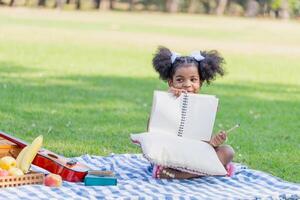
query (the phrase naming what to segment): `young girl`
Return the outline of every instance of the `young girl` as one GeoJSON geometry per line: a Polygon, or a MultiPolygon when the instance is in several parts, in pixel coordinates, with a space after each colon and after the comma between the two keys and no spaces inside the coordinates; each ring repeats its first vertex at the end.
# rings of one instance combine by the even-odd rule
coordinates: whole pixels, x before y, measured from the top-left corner
{"type": "MultiPolygon", "coordinates": [[[[224,60],[217,51],[200,51],[192,53],[190,56],[181,56],[175,52],[171,52],[168,48],[163,47],[159,47],[153,59],[153,67],[158,72],[161,79],[168,82],[169,88],[169,92],[173,93],[177,97],[186,92],[189,93],[199,93],[204,81],[208,84],[213,80],[214,80],[217,74],[224,76],[224,71],[222,67],[224,60]]],[[[226,169],[227,169],[228,175],[231,175],[233,166],[230,162],[232,161],[234,154],[234,150],[228,145],[222,145],[225,141],[227,137],[226,132],[222,131],[221,132],[212,137],[209,143],[214,147],[218,157],[226,169]]],[[[198,177],[198,175],[188,173],[169,168],[164,168],[160,166],[153,166],[153,176],[156,178],[174,178],[181,179],[198,177]]]]}

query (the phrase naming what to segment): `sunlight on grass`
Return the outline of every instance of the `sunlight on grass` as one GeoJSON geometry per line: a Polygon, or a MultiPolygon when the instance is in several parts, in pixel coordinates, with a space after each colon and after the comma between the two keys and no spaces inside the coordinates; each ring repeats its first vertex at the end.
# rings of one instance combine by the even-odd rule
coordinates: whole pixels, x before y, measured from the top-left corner
{"type": "Polygon", "coordinates": [[[76,156],[84,154],[105,155],[112,153],[138,153],[139,149],[130,142],[128,134],[145,131],[151,106],[153,90],[166,90],[167,85],[159,80],[151,65],[152,56],[158,45],[164,45],[182,53],[188,53],[196,49],[218,49],[226,60],[226,76],[217,79],[212,85],[203,87],[201,92],[217,95],[221,101],[215,125],[215,131],[228,128],[237,122],[241,123],[241,128],[230,136],[228,143],[233,146],[236,152],[235,160],[256,169],[263,170],[290,181],[300,181],[300,172],[295,166],[300,166],[299,160],[295,159],[299,155],[300,127],[298,122],[300,114],[300,57],[300,27],[298,23],[277,21],[233,18],[221,18],[197,15],[168,15],[155,13],[81,12],[60,12],[48,10],[0,9],[0,129],[28,141],[42,133],[45,138],[45,148],[67,156],[76,156]]]}

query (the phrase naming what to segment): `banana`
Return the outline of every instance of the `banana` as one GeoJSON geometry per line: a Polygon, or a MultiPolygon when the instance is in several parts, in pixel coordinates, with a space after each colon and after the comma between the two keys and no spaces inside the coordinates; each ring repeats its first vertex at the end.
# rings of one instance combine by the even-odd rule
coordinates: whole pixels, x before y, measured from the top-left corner
{"type": "Polygon", "coordinates": [[[30,146],[26,146],[26,147],[22,149],[22,150],[18,155],[16,159],[16,164],[17,162],[16,167],[21,168],[21,163],[23,158],[27,151],[29,147],[30,146]]]}
{"type": "Polygon", "coordinates": [[[24,154],[20,164],[20,169],[25,173],[27,173],[29,170],[31,164],[37,153],[41,147],[43,142],[43,136],[41,135],[39,136],[33,140],[32,144],[29,145],[27,150],[24,150],[24,154]]]}

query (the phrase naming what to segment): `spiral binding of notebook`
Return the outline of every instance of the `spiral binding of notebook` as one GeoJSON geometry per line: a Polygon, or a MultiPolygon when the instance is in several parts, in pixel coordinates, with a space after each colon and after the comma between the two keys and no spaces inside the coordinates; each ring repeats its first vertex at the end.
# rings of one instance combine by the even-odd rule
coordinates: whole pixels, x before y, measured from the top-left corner
{"type": "Polygon", "coordinates": [[[188,95],[185,93],[182,100],[181,115],[180,125],[179,126],[178,133],[177,135],[181,137],[182,137],[184,131],[184,127],[186,119],[187,114],[188,102],[188,95]]]}

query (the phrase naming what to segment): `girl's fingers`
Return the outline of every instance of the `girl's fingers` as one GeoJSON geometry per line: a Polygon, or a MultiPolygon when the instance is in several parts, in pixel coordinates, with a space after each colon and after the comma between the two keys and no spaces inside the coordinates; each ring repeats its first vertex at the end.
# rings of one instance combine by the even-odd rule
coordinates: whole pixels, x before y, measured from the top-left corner
{"type": "Polygon", "coordinates": [[[178,90],[175,90],[175,96],[178,97],[180,95],[178,90]]]}
{"type": "Polygon", "coordinates": [[[222,144],[223,144],[226,139],[226,136],[223,134],[219,134],[215,136],[214,135],[214,139],[213,137],[211,144],[212,142],[213,146],[218,146],[222,144]]]}
{"type": "Polygon", "coordinates": [[[174,96],[178,97],[178,90],[172,87],[170,87],[169,90],[169,92],[173,94],[174,96]]]}
{"type": "Polygon", "coordinates": [[[215,147],[219,146],[225,142],[227,137],[227,135],[225,131],[222,131],[220,132],[211,139],[210,144],[215,147]]]}
{"type": "Polygon", "coordinates": [[[212,146],[218,146],[219,140],[218,141],[218,136],[216,136],[218,135],[214,136],[211,143],[214,145],[212,146]]]}
{"type": "Polygon", "coordinates": [[[223,136],[222,134],[222,139],[225,140],[226,140],[227,136],[225,133],[223,136]]]}
{"type": "Polygon", "coordinates": [[[214,147],[216,147],[216,145],[214,141],[213,140],[209,143],[214,147]]]}
{"type": "Polygon", "coordinates": [[[177,93],[176,97],[177,96],[178,97],[185,91],[181,89],[176,89],[177,93]]]}
{"type": "Polygon", "coordinates": [[[220,138],[223,140],[226,140],[227,136],[225,132],[220,134],[220,138]]]}
{"type": "Polygon", "coordinates": [[[217,145],[218,146],[223,143],[222,142],[222,141],[220,137],[218,135],[216,138],[216,142],[215,142],[217,145]]]}
{"type": "Polygon", "coordinates": [[[221,139],[225,140],[227,136],[226,132],[224,131],[220,131],[218,135],[221,139]]]}
{"type": "Polygon", "coordinates": [[[183,93],[187,93],[187,91],[183,89],[181,89],[180,88],[178,97],[183,93]]]}
{"type": "Polygon", "coordinates": [[[170,87],[168,91],[174,95],[174,96],[178,97],[183,93],[187,93],[187,91],[183,89],[178,89],[171,87],[170,87]]]}
{"type": "Polygon", "coordinates": [[[218,133],[223,135],[227,133],[224,131],[220,131],[220,133],[218,133]]]}

